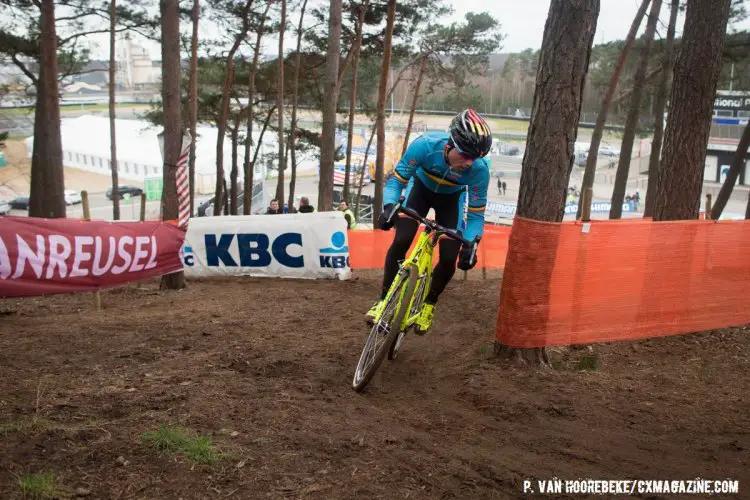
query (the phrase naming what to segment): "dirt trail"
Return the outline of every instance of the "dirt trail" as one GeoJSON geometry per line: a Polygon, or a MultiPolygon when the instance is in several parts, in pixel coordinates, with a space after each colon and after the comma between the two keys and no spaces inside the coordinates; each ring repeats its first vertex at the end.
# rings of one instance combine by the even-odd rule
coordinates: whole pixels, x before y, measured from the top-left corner
{"type": "Polygon", "coordinates": [[[3,498],[22,498],[14,475],[47,469],[68,492],[80,487],[91,490],[91,498],[197,499],[202,498],[519,498],[523,478],[679,479],[710,478],[739,480],[741,492],[750,487],[750,403],[745,392],[750,384],[749,335],[741,328],[640,342],[595,346],[600,369],[580,372],[574,368],[587,351],[552,351],[557,370],[548,373],[513,367],[495,358],[491,348],[500,281],[453,281],[441,299],[433,331],[423,338],[408,337],[396,362],[386,362],[365,393],[356,395],[349,385],[365,337],[362,318],[379,286],[377,277],[366,276],[352,282],[253,279],[193,281],[186,291],[163,293],[154,281],[103,292],[104,310],[95,312],[91,294],[4,301],[0,306],[0,488],[3,498]],[[141,445],[141,435],[162,424],[176,424],[212,436],[218,448],[230,454],[216,469],[157,454],[141,445]]]}

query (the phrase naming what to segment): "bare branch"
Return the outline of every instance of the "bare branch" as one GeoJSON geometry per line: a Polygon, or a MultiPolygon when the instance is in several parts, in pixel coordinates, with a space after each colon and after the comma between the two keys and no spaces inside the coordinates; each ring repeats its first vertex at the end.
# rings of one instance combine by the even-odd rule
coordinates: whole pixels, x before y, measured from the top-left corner
{"type": "MultiPolygon", "coordinates": [[[[100,30],[94,30],[75,34],[65,38],[58,40],[58,46],[62,46],[71,41],[83,37],[94,34],[106,34],[110,33],[110,29],[104,29],[100,30]]],[[[136,29],[143,27],[148,25],[145,23],[138,23],[140,24],[124,26],[113,31],[117,33],[121,33],[125,31],[136,31],[136,29]]],[[[146,38],[152,38],[151,36],[146,38]]]]}
{"type": "Polygon", "coordinates": [[[17,54],[13,53],[11,57],[14,64],[21,69],[21,70],[32,82],[35,86],[38,82],[38,78],[32,73],[28,69],[24,63],[18,59],[17,54]]]}

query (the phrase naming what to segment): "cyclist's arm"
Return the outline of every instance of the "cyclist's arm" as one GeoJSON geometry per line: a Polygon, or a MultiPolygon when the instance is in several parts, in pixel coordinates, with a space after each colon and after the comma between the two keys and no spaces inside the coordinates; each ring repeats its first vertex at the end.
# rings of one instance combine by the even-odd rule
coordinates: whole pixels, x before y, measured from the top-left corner
{"type": "Polygon", "coordinates": [[[412,142],[409,146],[405,154],[398,163],[391,178],[386,183],[384,189],[384,205],[393,204],[397,203],[402,192],[418,167],[424,164],[428,155],[428,146],[424,137],[419,137],[412,142]]]}
{"type": "Polygon", "coordinates": [[[476,174],[472,177],[472,181],[469,186],[468,199],[468,208],[466,228],[463,235],[466,240],[473,241],[475,237],[482,235],[484,226],[486,205],[487,201],[487,193],[490,180],[489,170],[486,166],[477,170],[476,174]]]}

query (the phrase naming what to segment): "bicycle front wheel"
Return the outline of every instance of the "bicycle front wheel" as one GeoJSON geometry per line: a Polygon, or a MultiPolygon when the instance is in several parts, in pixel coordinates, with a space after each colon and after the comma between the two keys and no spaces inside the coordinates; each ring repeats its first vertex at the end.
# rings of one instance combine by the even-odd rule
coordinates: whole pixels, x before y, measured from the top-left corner
{"type": "Polygon", "coordinates": [[[409,283],[410,270],[400,270],[396,277],[397,282],[386,297],[382,313],[373,326],[365,344],[356,368],[352,385],[358,393],[367,385],[374,375],[399,334],[399,328],[408,305],[409,300],[404,293],[409,283]]]}

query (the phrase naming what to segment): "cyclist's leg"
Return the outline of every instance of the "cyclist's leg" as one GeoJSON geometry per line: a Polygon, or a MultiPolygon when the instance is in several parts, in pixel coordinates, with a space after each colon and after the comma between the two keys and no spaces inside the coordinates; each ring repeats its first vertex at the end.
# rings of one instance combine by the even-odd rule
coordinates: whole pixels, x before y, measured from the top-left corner
{"type": "MultiPolygon", "coordinates": [[[[436,304],[440,295],[455,273],[457,259],[460,248],[460,243],[452,239],[445,237],[439,241],[439,259],[433,273],[431,286],[425,301],[428,304],[436,304]]],[[[461,200],[461,192],[453,194],[435,195],[434,206],[437,223],[444,227],[451,228],[458,228],[461,200]]]]}
{"type": "MultiPolygon", "coordinates": [[[[396,221],[394,239],[386,255],[381,297],[381,300],[385,298],[389,288],[398,271],[399,261],[404,259],[408,250],[412,243],[416,234],[418,227],[418,222],[406,216],[402,216],[396,221]]],[[[415,211],[423,217],[427,215],[430,207],[428,198],[429,192],[422,182],[418,179],[414,177],[412,187],[405,204],[409,208],[415,211]]]]}

